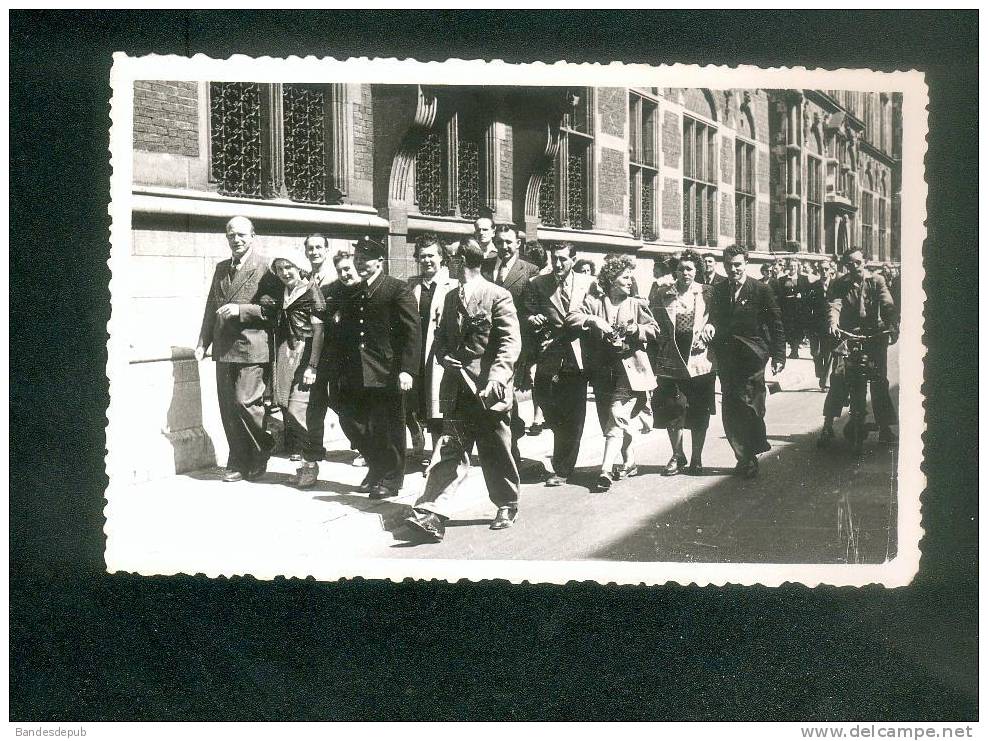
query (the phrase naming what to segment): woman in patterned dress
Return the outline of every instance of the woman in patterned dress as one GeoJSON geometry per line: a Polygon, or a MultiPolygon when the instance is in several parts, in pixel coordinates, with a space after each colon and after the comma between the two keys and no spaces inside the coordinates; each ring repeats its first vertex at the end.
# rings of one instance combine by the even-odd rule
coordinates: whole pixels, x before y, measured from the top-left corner
{"type": "Polygon", "coordinates": [[[675,475],[684,470],[693,475],[702,473],[702,453],[710,417],[715,411],[715,379],[713,357],[708,344],[715,332],[708,319],[712,286],[697,282],[696,277],[702,265],[702,259],[695,251],[687,249],[680,255],[674,271],[675,283],[657,291],[653,307],[660,331],[653,358],[657,384],[653,397],[655,426],[667,428],[673,454],[664,471],[664,475],[675,475]],[[683,447],[683,429],[688,429],[691,434],[692,455],[688,467],[683,447]]]}

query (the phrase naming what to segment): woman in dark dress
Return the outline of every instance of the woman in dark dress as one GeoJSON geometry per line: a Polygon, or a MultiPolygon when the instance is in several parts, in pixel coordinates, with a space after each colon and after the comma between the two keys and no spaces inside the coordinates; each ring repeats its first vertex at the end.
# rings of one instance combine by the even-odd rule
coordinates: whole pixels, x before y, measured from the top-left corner
{"type": "Polygon", "coordinates": [[[702,453],[710,417],[715,411],[715,379],[713,359],[708,344],[714,333],[709,317],[712,286],[696,282],[696,277],[703,263],[699,255],[688,248],[682,253],[674,270],[675,282],[657,292],[653,310],[659,326],[659,336],[655,348],[654,364],[657,386],[653,395],[655,426],[667,428],[672,450],[672,456],[664,471],[664,475],[675,475],[685,469],[690,474],[702,474],[702,453]],[[691,430],[692,454],[688,468],[683,446],[683,429],[691,430]]]}
{"type": "Polygon", "coordinates": [[[309,393],[316,380],[316,371],[322,351],[325,301],[317,281],[310,279],[311,267],[301,253],[291,250],[283,250],[275,253],[270,262],[270,270],[282,283],[285,289],[281,297],[273,297],[278,308],[274,333],[275,353],[272,371],[275,403],[281,407],[287,433],[302,441],[302,464],[291,483],[299,488],[308,488],[316,483],[318,476],[318,463],[322,456],[323,441],[312,439],[309,421],[309,393]]]}

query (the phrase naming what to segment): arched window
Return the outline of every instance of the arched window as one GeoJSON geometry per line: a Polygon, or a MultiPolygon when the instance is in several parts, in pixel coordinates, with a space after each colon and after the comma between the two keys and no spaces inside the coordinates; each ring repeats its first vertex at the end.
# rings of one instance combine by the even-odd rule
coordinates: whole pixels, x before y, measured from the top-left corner
{"type": "Polygon", "coordinates": [[[415,197],[420,213],[474,219],[494,200],[496,194],[488,192],[495,183],[489,171],[493,166],[496,153],[491,152],[493,137],[493,120],[487,113],[490,104],[476,91],[450,88],[439,97],[439,117],[424,137],[415,156],[415,197]]]}

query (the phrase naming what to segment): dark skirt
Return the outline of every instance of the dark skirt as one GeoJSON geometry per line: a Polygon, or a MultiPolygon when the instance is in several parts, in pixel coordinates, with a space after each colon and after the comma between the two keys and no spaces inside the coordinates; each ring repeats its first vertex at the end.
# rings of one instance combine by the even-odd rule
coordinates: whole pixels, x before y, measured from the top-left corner
{"type": "Polygon", "coordinates": [[[715,373],[709,373],[700,376],[683,378],[656,377],[658,385],[653,394],[654,428],[701,430],[706,430],[710,416],[716,413],[715,402],[715,373]]]}

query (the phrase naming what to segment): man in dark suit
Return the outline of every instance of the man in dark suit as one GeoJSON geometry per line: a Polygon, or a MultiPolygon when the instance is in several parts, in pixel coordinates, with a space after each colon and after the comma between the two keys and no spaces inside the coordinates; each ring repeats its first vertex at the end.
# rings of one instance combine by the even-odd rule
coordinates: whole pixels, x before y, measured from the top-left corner
{"type": "Polygon", "coordinates": [[[807,300],[810,285],[808,277],[800,271],[800,261],[795,258],[789,258],[786,262],[786,272],[778,278],[778,299],[785,335],[790,347],[790,358],[798,359],[798,351],[806,332],[807,312],[807,300]]]}
{"type": "Polygon", "coordinates": [[[217,393],[221,418],[229,447],[226,482],[257,479],[264,474],[274,441],[264,427],[264,368],[270,361],[270,310],[259,303],[262,295],[280,295],[282,289],[274,275],[270,273],[255,243],[256,237],[252,223],[244,217],[234,217],[226,223],[226,236],[231,252],[231,259],[221,261],[215,269],[205,306],[199,337],[194,355],[197,360],[202,360],[210,346],[216,366],[217,393]]]}
{"type": "MultiPolygon", "coordinates": [[[[519,391],[525,391],[531,388],[530,374],[534,356],[532,352],[532,338],[523,315],[525,293],[531,279],[538,275],[539,269],[534,265],[521,258],[519,254],[519,242],[516,228],[509,224],[500,224],[495,227],[494,236],[494,244],[497,250],[498,257],[489,274],[483,275],[486,279],[506,289],[512,298],[522,326],[522,353],[516,365],[515,389],[519,391]]],[[[522,466],[518,441],[525,433],[525,422],[521,419],[517,403],[512,406],[511,415],[512,453],[518,466],[522,466]]]]}
{"type": "Polygon", "coordinates": [[[342,285],[327,296],[327,316],[334,317],[335,325],[331,330],[334,340],[333,348],[338,355],[332,362],[334,385],[338,390],[341,416],[346,416],[353,441],[368,464],[368,473],[360,488],[376,500],[396,496],[403,484],[406,452],[403,393],[412,390],[415,375],[420,371],[420,332],[417,305],[406,283],[382,273],[387,248],[381,243],[366,237],[356,245],[354,262],[363,282],[354,290],[342,285]]]}
{"type": "Polygon", "coordinates": [[[562,242],[551,245],[550,257],[553,273],[532,278],[525,295],[525,313],[538,358],[535,375],[535,390],[545,413],[547,425],[553,432],[553,475],[546,480],[546,487],[561,486],[571,474],[577,461],[586,416],[587,377],[582,366],[582,355],[579,338],[581,334],[565,324],[565,315],[580,308],[594,280],[593,276],[573,273],[576,252],[572,243],[562,242]]]}
{"type": "Polygon", "coordinates": [[[439,459],[429,471],[425,489],[407,521],[413,528],[437,542],[443,539],[450,511],[448,502],[466,478],[470,465],[469,452],[476,442],[483,474],[491,500],[498,508],[490,529],[499,530],[510,527],[518,515],[519,473],[510,449],[509,409],[514,405],[513,390],[514,366],[521,352],[521,341],[516,309],[508,291],[487,281],[480,273],[484,254],[476,240],[470,239],[461,243],[464,257],[464,281],[460,288],[446,294],[440,324],[435,336],[435,352],[445,369],[440,390],[444,427],[439,459]]]}
{"type": "Polygon", "coordinates": [[[726,276],[720,274],[716,272],[716,257],[713,253],[704,254],[703,261],[703,278],[700,282],[704,284],[713,285],[727,280],[726,276]]]}
{"type": "Polygon", "coordinates": [[[779,310],[772,289],[747,274],[747,250],[737,245],[725,249],[723,259],[729,280],[713,286],[711,313],[710,319],[715,329],[714,343],[722,392],[722,410],[725,433],[738,461],[735,472],[750,479],[758,474],[757,454],[770,450],[764,421],[766,390],[764,374],[767,361],[771,356],[773,373],[778,374],[785,367],[785,339],[779,310]]]}

